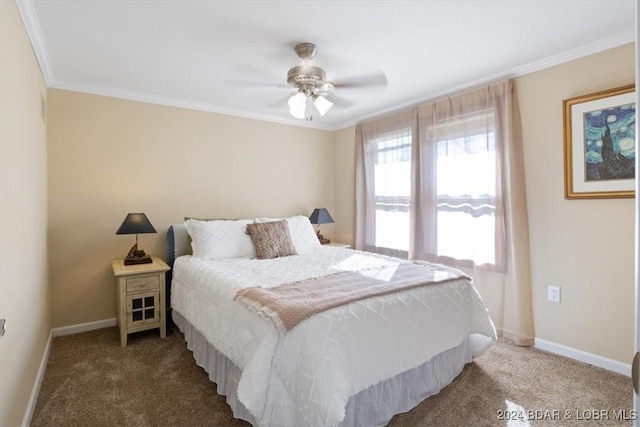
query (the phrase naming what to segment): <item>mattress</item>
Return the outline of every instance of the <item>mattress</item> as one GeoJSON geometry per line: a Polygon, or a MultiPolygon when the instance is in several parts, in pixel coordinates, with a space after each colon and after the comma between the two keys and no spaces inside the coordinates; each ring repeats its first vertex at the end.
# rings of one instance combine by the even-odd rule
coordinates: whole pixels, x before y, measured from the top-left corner
{"type": "Polygon", "coordinates": [[[314,425],[323,426],[338,425],[345,419],[345,409],[351,397],[376,384],[422,365],[438,355],[462,344],[475,333],[495,340],[495,329],[479,294],[466,278],[358,301],[317,314],[286,333],[279,333],[269,320],[262,318],[234,299],[238,290],[254,286],[269,287],[343,271],[356,271],[379,278],[395,265],[406,261],[348,249],[324,246],[306,254],[269,260],[241,258],[206,261],[192,256],[181,256],[174,263],[171,295],[173,308],[214,347],[241,370],[236,396],[259,426],[314,425]]]}

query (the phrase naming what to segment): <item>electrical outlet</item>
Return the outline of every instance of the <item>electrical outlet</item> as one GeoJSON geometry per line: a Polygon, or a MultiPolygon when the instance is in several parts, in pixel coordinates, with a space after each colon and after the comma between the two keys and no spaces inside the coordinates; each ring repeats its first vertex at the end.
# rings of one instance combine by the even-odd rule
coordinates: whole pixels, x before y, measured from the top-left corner
{"type": "Polygon", "coordinates": [[[559,286],[555,286],[549,285],[548,288],[548,301],[559,303],[560,303],[561,299],[561,290],[559,286]]]}

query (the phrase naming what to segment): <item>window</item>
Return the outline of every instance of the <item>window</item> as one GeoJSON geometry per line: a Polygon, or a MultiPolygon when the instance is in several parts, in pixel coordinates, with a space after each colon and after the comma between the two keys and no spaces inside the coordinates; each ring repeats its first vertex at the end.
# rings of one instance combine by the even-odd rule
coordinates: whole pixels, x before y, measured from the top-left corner
{"type": "MultiPolygon", "coordinates": [[[[420,191],[424,191],[428,199],[423,210],[413,213],[424,216],[428,231],[414,237],[421,240],[421,257],[439,262],[462,266],[474,264],[491,266],[497,263],[496,230],[497,177],[495,120],[493,108],[451,118],[447,117],[425,127],[421,151],[429,153],[428,172],[423,174],[420,191]]],[[[373,164],[373,207],[374,213],[370,249],[391,255],[408,257],[411,239],[412,189],[411,177],[412,165],[412,128],[408,127],[390,132],[379,133],[370,139],[369,161],[373,164]]]]}
{"type": "Polygon", "coordinates": [[[478,265],[496,263],[496,158],[494,120],[493,112],[485,112],[468,117],[447,122],[432,129],[437,146],[436,165],[436,256],[472,261],[478,265]]]}
{"type": "Polygon", "coordinates": [[[410,228],[411,168],[411,139],[410,128],[402,132],[396,132],[384,135],[372,142],[375,146],[374,177],[374,195],[375,223],[374,246],[378,248],[385,248],[402,252],[398,255],[407,256],[409,248],[410,228]]]}

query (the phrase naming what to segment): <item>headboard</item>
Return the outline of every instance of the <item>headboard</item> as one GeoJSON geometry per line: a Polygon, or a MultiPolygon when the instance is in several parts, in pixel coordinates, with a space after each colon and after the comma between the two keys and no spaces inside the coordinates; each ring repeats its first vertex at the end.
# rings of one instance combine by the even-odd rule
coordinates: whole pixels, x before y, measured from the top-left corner
{"type": "MultiPolygon", "coordinates": [[[[191,253],[191,249],[187,230],[185,225],[182,223],[180,224],[173,224],[168,228],[166,236],[166,262],[172,269],[177,257],[191,253]]],[[[167,325],[171,323],[172,319],[171,306],[171,292],[172,270],[171,269],[166,272],[166,277],[165,277],[167,325]]]]}
{"type": "Polygon", "coordinates": [[[167,247],[166,260],[167,264],[172,268],[176,258],[182,255],[186,255],[191,253],[191,249],[187,230],[185,224],[181,222],[181,224],[172,224],[167,231],[166,240],[166,249],[167,247]]]}

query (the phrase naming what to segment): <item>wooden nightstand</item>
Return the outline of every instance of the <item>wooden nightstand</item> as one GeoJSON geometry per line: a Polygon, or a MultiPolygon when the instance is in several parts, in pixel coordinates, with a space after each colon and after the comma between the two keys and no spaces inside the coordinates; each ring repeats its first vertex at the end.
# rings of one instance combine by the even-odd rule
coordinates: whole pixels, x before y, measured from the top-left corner
{"type": "Polygon", "coordinates": [[[347,248],[351,249],[351,245],[350,244],[333,242],[326,245],[327,246],[336,247],[347,248]]]}
{"type": "Polygon", "coordinates": [[[170,268],[163,260],[157,257],[152,257],[153,262],[147,264],[125,265],[123,260],[112,261],[113,272],[117,283],[117,318],[120,331],[120,339],[122,348],[127,345],[127,334],[155,328],[160,328],[161,339],[166,337],[165,279],[165,274],[170,268]]]}

